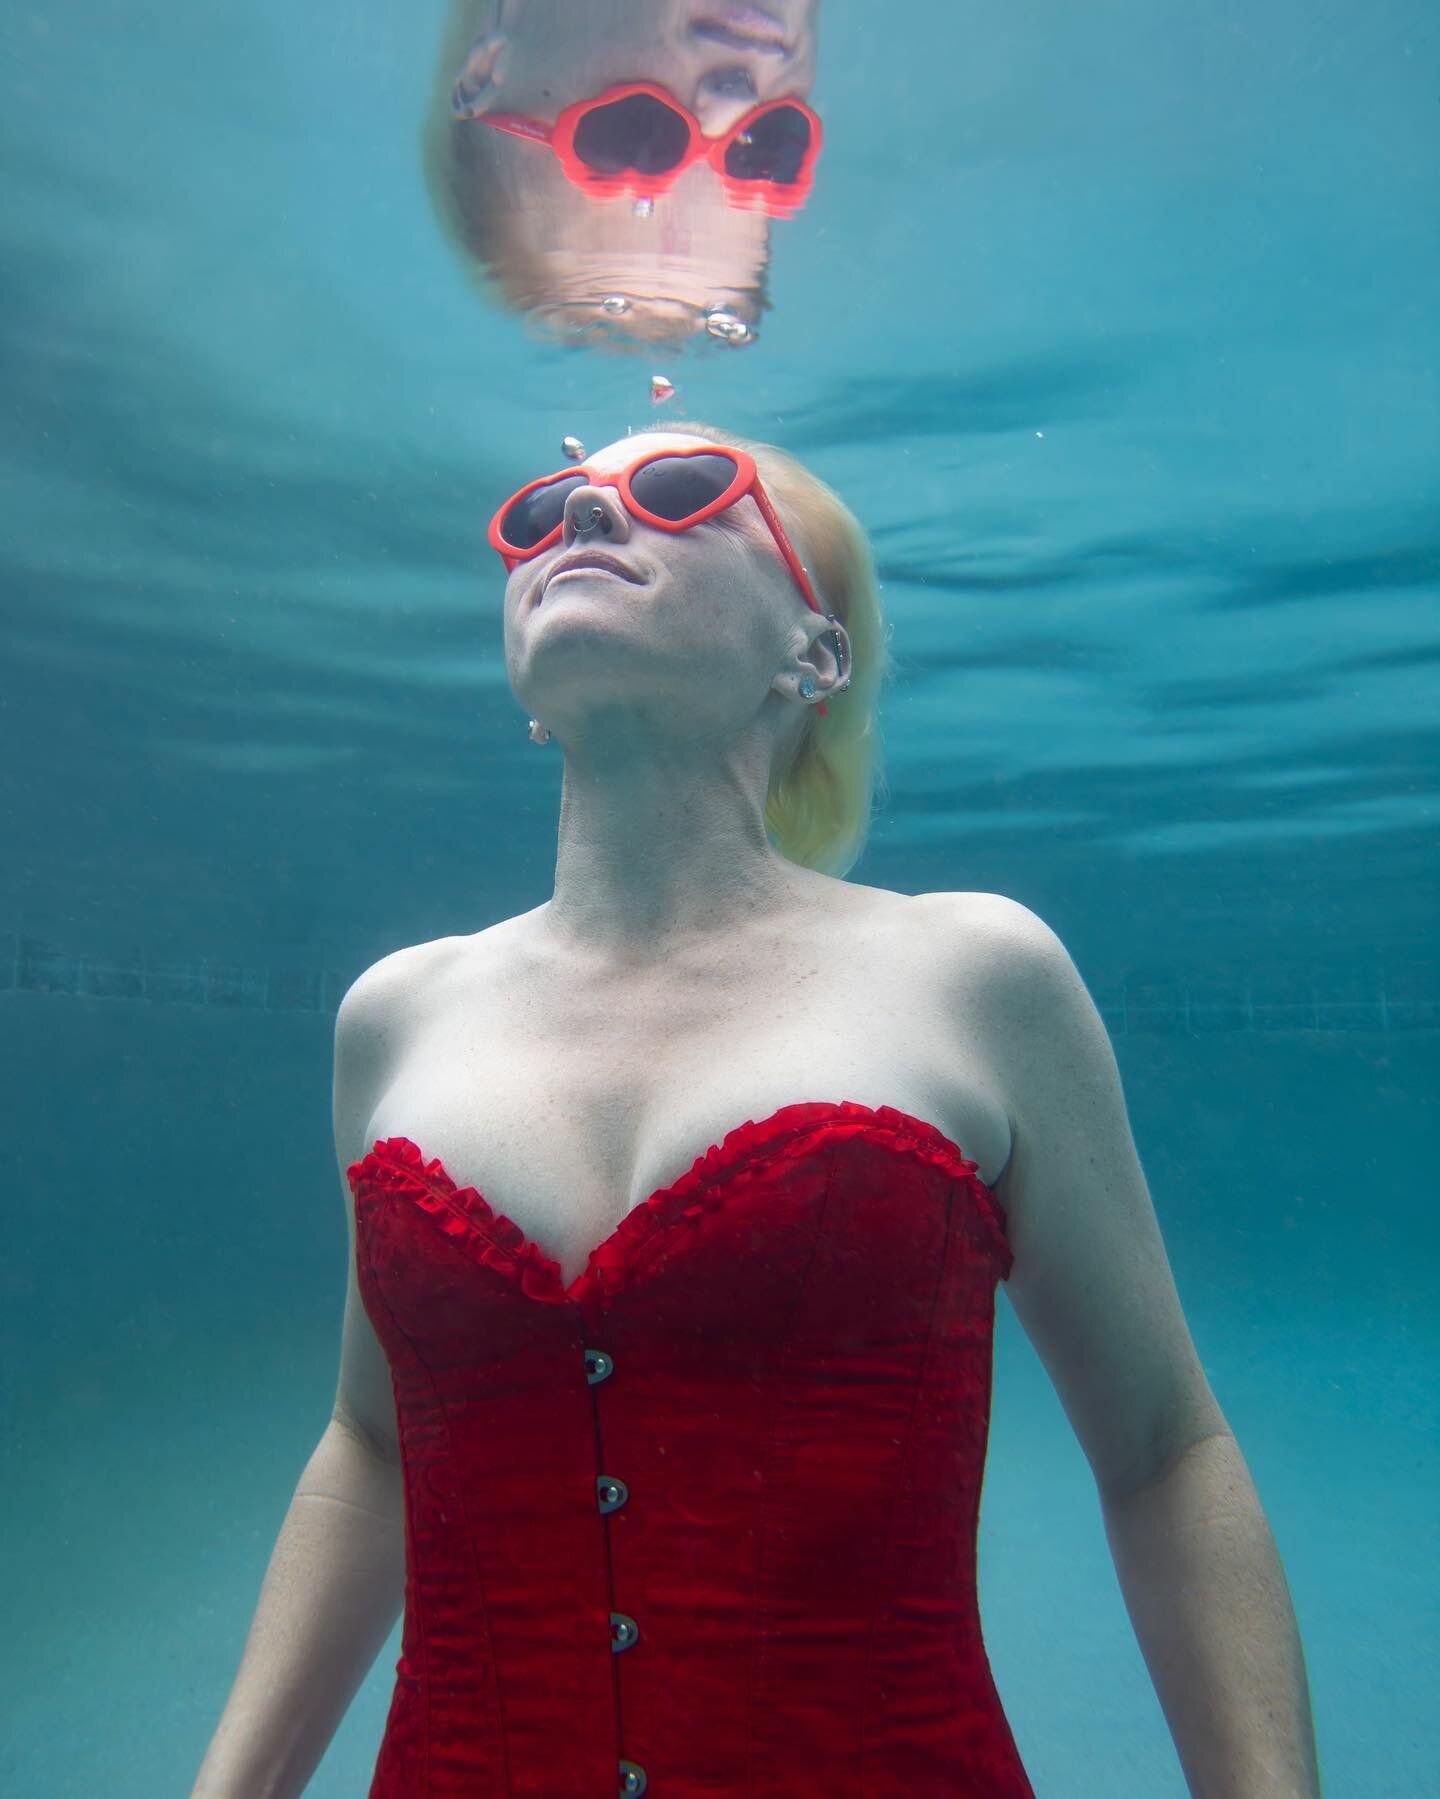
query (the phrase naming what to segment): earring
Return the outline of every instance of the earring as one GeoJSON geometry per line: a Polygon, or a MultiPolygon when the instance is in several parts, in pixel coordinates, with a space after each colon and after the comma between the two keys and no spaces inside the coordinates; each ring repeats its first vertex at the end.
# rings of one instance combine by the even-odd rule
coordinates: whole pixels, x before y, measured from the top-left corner
{"type": "Polygon", "coordinates": [[[800,694],[806,701],[814,697],[816,689],[813,679],[806,677],[800,685],[800,694]]]}
{"type": "Polygon", "coordinates": [[[532,718],[529,722],[529,736],[531,741],[541,745],[547,744],[551,738],[551,732],[539,721],[532,718]]]}

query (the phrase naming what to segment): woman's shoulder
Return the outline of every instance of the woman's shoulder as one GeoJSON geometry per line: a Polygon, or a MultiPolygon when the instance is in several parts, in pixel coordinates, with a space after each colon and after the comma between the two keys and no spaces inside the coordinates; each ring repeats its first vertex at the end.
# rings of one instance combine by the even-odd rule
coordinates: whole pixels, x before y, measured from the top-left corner
{"type": "Polygon", "coordinates": [[[342,998],[337,1016],[337,1026],[351,1028],[379,1024],[413,998],[416,989],[433,978],[434,971],[452,958],[461,939],[447,937],[395,949],[383,955],[354,978],[342,998]]]}
{"type": "Polygon", "coordinates": [[[1005,895],[988,892],[938,892],[918,896],[926,922],[925,940],[934,980],[962,1006],[966,1015],[983,1025],[993,1054],[1003,1062],[1006,1048],[1052,1012],[1055,1006],[1080,986],[1080,977],[1069,951],[1051,926],[1028,906],[1005,895]]]}
{"type": "Polygon", "coordinates": [[[958,945],[983,947],[989,958],[1022,961],[1063,948],[1054,930],[1028,906],[1003,894],[978,891],[936,891],[914,896],[940,931],[953,933],[958,945]]]}
{"type": "Polygon", "coordinates": [[[344,993],[337,1015],[337,1031],[358,1034],[390,1029],[423,1011],[428,995],[451,985],[459,971],[481,968],[487,959],[502,953],[524,916],[504,919],[475,932],[451,935],[395,949],[382,956],[358,974],[344,993]]]}
{"type": "Polygon", "coordinates": [[[448,977],[462,964],[480,964],[489,956],[502,953],[527,914],[503,919],[473,932],[450,935],[402,947],[386,953],[357,976],[346,993],[342,1004],[355,1000],[362,1004],[383,1004],[386,997],[395,998],[411,993],[436,979],[448,977]]]}

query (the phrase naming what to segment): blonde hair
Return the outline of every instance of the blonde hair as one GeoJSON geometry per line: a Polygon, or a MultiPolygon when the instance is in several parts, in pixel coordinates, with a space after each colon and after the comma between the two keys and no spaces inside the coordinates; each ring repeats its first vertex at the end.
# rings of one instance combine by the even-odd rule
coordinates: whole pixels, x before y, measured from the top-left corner
{"type": "Polygon", "coordinates": [[[767,832],[778,851],[794,863],[842,878],[854,866],[865,846],[874,807],[885,795],[877,714],[880,691],[895,670],[873,561],[864,530],[836,493],[792,456],[777,447],[694,421],[666,422],[663,428],[743,449],[755,459],[762,480],[795,543],[823,609],[837,614],[851,642],[852,669],[849,687],[829,697],[825,718],[811,708],[794,748],[773,766],[764,814],[767,832]]]}

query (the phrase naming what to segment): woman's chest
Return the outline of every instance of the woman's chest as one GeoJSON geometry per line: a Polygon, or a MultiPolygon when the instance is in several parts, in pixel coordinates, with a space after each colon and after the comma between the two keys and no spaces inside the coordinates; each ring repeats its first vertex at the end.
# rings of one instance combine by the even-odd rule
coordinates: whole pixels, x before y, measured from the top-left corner
{"type": "Polygon", "coordinates": [[[772,953],[648,973],[632,981],[591,985],[537,979],[532,968],[492,963],[474,983],[452,978],[443,1004],[432,996],[413,1025],[372,1120],[370,1137],[406,1136],[462,1186],[472,1186],[558,1263],[567,1285],[631,1209],[674,1182],[736,1127],[802,1101],[849,1101],[906,1112],[935,1126],[975,1162],[988,1185],[998,1177],[1011,1147],[1007,1114],[988,1067],[982,1029],[915,939],[907,943],[871,934],[863,956],[819,951],[813,943],[775,946],[772,953]]]}

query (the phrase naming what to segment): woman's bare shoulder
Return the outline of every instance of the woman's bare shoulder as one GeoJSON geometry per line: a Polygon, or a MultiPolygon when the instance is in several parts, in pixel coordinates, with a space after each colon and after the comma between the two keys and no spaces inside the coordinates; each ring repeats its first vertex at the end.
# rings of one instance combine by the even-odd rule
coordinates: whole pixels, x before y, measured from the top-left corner
{"type": "Polygon", "coordinates": [[[1018,1039],[1045,1014],[1048,1002],[1058,988],[1073,987],[1080,979],[1065,945],[1044,919],[1020,901],[992,892],[938,892],[919,895],[931,975],[962,1009],[967,1020],[982,1028],[998,1077],[1018,1039]]]}
{"type": "Polygon", "coordinates": [[[342,998],[338,1015],[348,1025],[383,1025],[400,1011],[421,1001],[438,980],[448,979],[462,966],[478,966],[488,954],[500,952],[530,915],[522,911],[514,917],[503,917],[496,923],[452,937],[432,937],[428,943],[411,943],[388,953],[356,976],[342,998]]]}
{"type": "Polygon", "coordinates": [[[344,1167],[366,1141],[372,1109],[419,1032],[453,992],[459,978],[478,969],[507,940],[505,928],[515,922],[508,919],[475,933],[450,936],[396,949],[379,958],[356,976],[346,991],[335,1014],[333,1052],[333,1101],[336,1139],[344,1167]]]}
{"type": "Polygon", "coordinates": [[[478,966],[485,958],[501,949],[521,919],[507,918],[473,933],[457,934],[402,947],[385,954],[355,977],[342,998],[336,1017],[336,1039],[388,1036],[413,1018],[423,1014],[429,995],[448,986],[461,968],[478,966]]]}
{"type": "Polygon", "coordinates": [[[382,956],[357,975],[342,997],[336,1019],[337,1036],[381,1029],[395,1022],[398,1014],[412,1002],[417,990],[430,982],[436,970],[453,957],[458,938],[444,938],[399,948],[382,956]]]}
{"type": "Polygon", "coordinates": [[[958,951],[978,952],[989,967],[1023,962],[1037,953],[1062,947],[1053,929],[1037,914],[1021,902],[999,893],[976,891],[936,891],[913,896],[958,951]]]}

